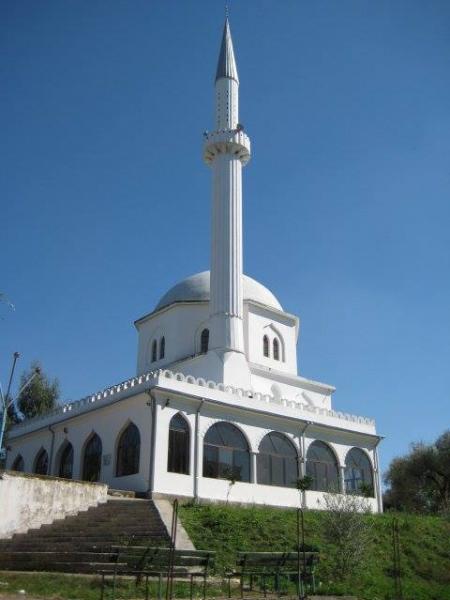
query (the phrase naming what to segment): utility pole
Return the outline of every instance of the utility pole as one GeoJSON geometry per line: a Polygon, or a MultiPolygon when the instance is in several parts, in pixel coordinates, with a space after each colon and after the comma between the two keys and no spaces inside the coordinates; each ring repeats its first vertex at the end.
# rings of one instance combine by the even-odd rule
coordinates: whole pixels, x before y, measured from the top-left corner
{"type": "MultiPolygon", "coordinates": [[[[8,408],[14,403],[15,399],[11,397],[11,387],[17,361],[20,356],[19,352],[14,352],[13,357],[13,361],[10,373],[6,395],[3,394],[1,383],[0,384],[0,409],[2,412],[0,426],[0,459],[6,457],[6,451],[3,447],[3,440],[6,424],[8,408]]],[[[20,395],[32,382],[36,376],[40,374],[40,369],[37,367],[29,378],[20,389],[17,395],[17,399],[20,395]]]]}

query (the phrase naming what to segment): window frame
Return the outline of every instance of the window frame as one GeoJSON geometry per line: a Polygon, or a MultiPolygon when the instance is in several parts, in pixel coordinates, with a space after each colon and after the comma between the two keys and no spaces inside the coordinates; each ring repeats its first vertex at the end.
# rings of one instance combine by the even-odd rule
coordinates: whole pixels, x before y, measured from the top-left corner
{"type": "Polygon", "coordinates": [[[312,482],[311,491],[326,492],[333,492],[342,493],[340,486],[340,476],[339,463],[333,450],[329,444],[320,440],[314,440],[309,446],[306,455],[306,474],[312,478],[312,482]],[[309,455],[314,448],[325,449],[332,460],[322,460],[313,458],[309,455]],[[322,484],[323,481],[327,481],[325,485],[322,484]]]}
{"type": "Polygon", "coordinates": [[[134,475],[139,473],[140,463],[140,457],[141,437],[139,429],[135,423],[131,421],[120,432],[117,440],[115,477],[124,477],[134,475]],[[132,437],[128,441],[126,435],[127,436],[132,437]],[[127,441],[129,445],[124,445],[127,441]]]}
{"type": "Polygon", "coordinates": [[[183,475],[190,475],[191,430],[188,421],[181,412],[176,412],[171,418],[169,424],[168,439],[167,472],[183,475]],[[176,419],[184,423],[178,427],[174,426],[176,419]]]}
{"type": "Polygon", "coordinates": [[[259,450],[257,456],[257,484],[291,488],[296,488],[299,476],[299,455],[296,447],[286,434],[275,431],[271,431],[264,436],[259,445],[259,450]],[[272,439],[281,439],[291,450],[291,454],[283,453],[260,449],[267,439],[274,446],[272,439]],[[282,483],[276,480],[275,472],[277,462],[282,470],[282,483]],[[295,479],[288,483],[288,474],[292,467],[293,461],[295,464],[295,479]],[[269,474],[268,480],[265,480],[265,470],[268,470],[269,474]]]}
{"type": "Polygon", "coordinates": [[[232,480],[247,483],[251,483],[251,461],[250,446],[242,430],[234,424],[224,421],[218,421],[210,426],[203,440],[203,477],[213,479],[232,480]],[[228,444],[223,444],[207,441],[208,436],[217,429],[220,435],[219,426],[223,426],[235,435],[238,434],[238,438],[243,442],[243,447],[239,447],[228,444]],[[240,468],[244,469],[244,477],[241,477],[238,471],[240,468]],[[211,467],[214,472],[211,474],[211,467]]]}

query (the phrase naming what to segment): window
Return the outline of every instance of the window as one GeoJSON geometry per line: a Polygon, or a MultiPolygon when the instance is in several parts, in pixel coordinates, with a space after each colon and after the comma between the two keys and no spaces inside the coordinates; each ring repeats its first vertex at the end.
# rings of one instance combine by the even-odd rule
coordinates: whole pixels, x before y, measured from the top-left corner
{"type": "Polygon", "coordinates": [[[307,454],[306,468],[306,472],[308,476],[312,477],[312,484],[311,489],[317,491],[339,491],[339,472],[337,462],[334,454],[328,445],[320,441],[314,441],[309,447],[307,454]]]}
{"type": "Polygon", "coordinates": [[[273,359],[279,361],[280,359],[280,353],[279,342],[277,338],[274,338],[273,343],[273,359]]]}
{"type": "Polygon", "coordinates": [[[296,449],[289,439],[285,435],[275,432],[271,432],[264,437],[259,446],[259,453],[257,457],[257,479],[260,484],[281,486],[286,487],[296,487],[298,476],[298,458],[296,449]]]}
{"type": "Polygon", "coordinates": [[[164,359],[165,355],[165,337],[163,336],[160,341],[160,345],[159,360],[164,359]]]}
{"type": "Polygon", "coordinates": [[[203,477],[207,477],[223,479],[228,479],[232,478],[238,481],[250,482],[250,455],[247,442],[243,434],[238,428],[231,424],[223,422],[219,422],[209,428],[205,437],[204,444],[203,477]]]}
{"type": "Polygon", "coordinates": [[[71,443],[67,442],[61,454],[59,469],[59,477],[67,479],[72,479],[73,471],[73,455],[74,457],[73,447],[71,443]]]}
{"type": "Polygon", "coordinates": [[[93,482],[99,481],[101,472],[102,444],[100,437],[94,433],[87,443],[84,451],[83,466],[83,480],[93,482]]]}
{"type": "Polygon", "coordinates": [[[41,449],[38,454],[36,458],[35,463],[34,473],[40,475],[48,475],[48,454],[45,449],[41,449]]]}
{"type": "Polygon", "coordinates": [[[137,473],[139,472],[140,448],[140,434],[136,424],[130,423],[122,433],[120,436],[117,451],[116,474],[117,477],[125,476],[137,473]]]}
{"type": "Polygon", "coordinates": [[[345,488],[347,493],[362,493],[365,489],[369,495],[373,496],[373,479],[371,463],[369,458],[365,452],[358,448],[352,448],[348,453],[346,458],[344,479],[345,483],[345,488]]]}
{"type": "Polygon", "coordinates": [[[151,362],[156,362],[157,360],[157,341],[155,340],[153,340],[152,345],[151,362]]]}
{"type": "Polygon", "coordinates": [[[168,471],[171,472],[183,474],[189,474],[190,440],[189,427],[184,417],[179,413],[178,413],[172,417],[169,426],[169,438],[168,461],[168,471]]]}
{"type": "Polygon", "coordinates": [[[24,470],[24,462],[23,457],[19,454],[14,461],[12,466],[12,470],[19,472],[23,472],[24,470]]]}
{"type": "Polygon", "coordinates": [[[263,340],[263,353],[264,357],[269,357],[269,339],[267,335],[264,335],[263,340]]]}
{"type": "Polygon", "coordinates": [[[201,336],[200,352],[202,353],[206,353],[208,352],[209,340],[209,329],[203,329],[201,336]]]}

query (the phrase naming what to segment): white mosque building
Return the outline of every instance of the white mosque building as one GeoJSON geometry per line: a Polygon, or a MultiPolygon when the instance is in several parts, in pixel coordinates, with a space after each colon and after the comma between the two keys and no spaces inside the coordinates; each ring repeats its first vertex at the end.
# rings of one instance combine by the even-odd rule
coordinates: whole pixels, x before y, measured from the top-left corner
{"type": "Polygon", "coordinates": [[[206,501],[223,501],[293,507],[299,504],[298,479],[311,476],[310,489],[302,494],[303,507],[322,508],[324,491],[365,494],[373,511],[382,511],[378,454],[379,437],[373,420],[332,409],[333,386],[308,379],[297,374],[298,317],[285,311],[273,292],[243,273],[242,218],[242,170],[251,157],[251,142],[239,122],[239,81],[229,24],[226,19],[215,81],[215,130],[204,134],[204,160],[213,173],[211,269],[188,277],[165,293],[152,311],[135,321],[138,334],[137,374],[130,379],[75,402],[61,406],[46,415],[24,421],[10,430],[7,441],[7,468],[37,474],[107,483],[111,488],[134,491],[153,497],[174,497],[206,501]]]}

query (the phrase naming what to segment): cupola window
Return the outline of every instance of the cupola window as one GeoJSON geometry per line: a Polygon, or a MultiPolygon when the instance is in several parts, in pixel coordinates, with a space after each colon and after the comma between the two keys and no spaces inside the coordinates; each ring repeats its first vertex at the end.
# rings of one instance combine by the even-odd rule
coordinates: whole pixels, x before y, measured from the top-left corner
{"type": "Polygon", "coordinates": [[[280,349],[279,340],[276,338],[274,338],[273,343],[273,359],[279,361],[280,359],[280,349]]]}
{"type": "Polygon", "coordinates": [[[269,339],[267,335],[264,335],[263,340],[263,353],[264,357],[269,357],[269,339]]]}
{"type": "Polygon", "coordinates": [[[209,340],[209,329],[203,329],[201,335],[200,352],[204,354],[208,352],[209,340]]]}
{"type": "Polygon", "coordinates": [[[163,336],[160,341],[160,347],[159,356],[159,360],[164,359],[165,355],[165,337],[163,336]]]}
{"type": "Polygon", "coordinates": [[[152,343],[151,362],[156,362],[157,360],[157,341],[155,340],[154,339],[152,343]]]}

